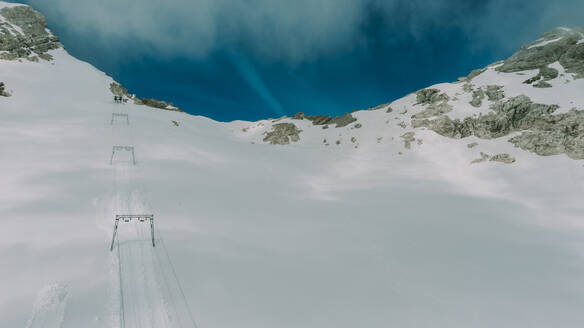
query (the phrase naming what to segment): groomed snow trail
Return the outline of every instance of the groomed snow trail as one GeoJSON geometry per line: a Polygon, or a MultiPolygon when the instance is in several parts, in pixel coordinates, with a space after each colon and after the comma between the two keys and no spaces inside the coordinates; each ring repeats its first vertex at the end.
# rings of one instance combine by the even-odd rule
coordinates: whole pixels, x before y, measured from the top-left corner
{"type": "MultiPolygon", "coordinates": [[[[157,247],[152,246],[150,222],[133,219],[129,222],[120,221],[114,249],[111,256],[117,256],[118,269],[117,274],[117,280],[119,284],[119,326],[123,328],[197,327],[190,312],[166,249],[159,235],[155,232],[157,247]]],[[[153,214],[152,207],[147,198],[146,188],[138,179],[139,165],[134,165],[130,152],[115,152],[112,163],[114,186],[114,214],[153,214]]],[[[118,145],[134,146],[134,141],[131,124],[113,123],[112,128],[113,144],[118,145]]],[[[118,112],[127,113],[123,110],[118,112]]]]}

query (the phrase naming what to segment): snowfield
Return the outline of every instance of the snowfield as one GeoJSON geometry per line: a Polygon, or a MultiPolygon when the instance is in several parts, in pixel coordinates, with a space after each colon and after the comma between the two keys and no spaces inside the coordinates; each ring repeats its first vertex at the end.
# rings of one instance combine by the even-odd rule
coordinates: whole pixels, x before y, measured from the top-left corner
{"type": "MultiPolygon", "coordinates": [[[[381,109],[352,113],[363,126],[323,129],[307,120],[292,120],[220,123],[206,118],[130,104],[115,104],[108,85],[114,80],[61,49],[52,51],[54,62],[0,61],[0,79],[13,96],[0,98],[0,327],[195,327],[361,327],[582,327],[584,300],[584,162],[563,155],[543,157],[514,147],[507,139],[448,139],[426,129],[412,129],[410,115],[421,110],[413,93],[381,109]],[[302,129],[298,143],[271,145],[261,141],[273,124],[290,121],[302,129]],[[156,248],[151,246],[149,224],[136,221],[121,223],[113,252],[109,250],[116,214],[154,214],[156,248]],[[517,160],[513,164],[490,162],[469,164],[481,154],[508,153],[517,160]],[[134,146],[136,166],[127,152],[118,151],[109,165],[113,145],[134,146]],[[402,136],[411,130],[416,138],[407,149],[402,136]],[[118,118],[111,125],[112,113],[128,114],[129,124],[118,118]]],[[[477,86],[503,84],[506,98],[525,93],[535,102],[560,104],[559,112],[584,108],[584,79],[574,80],[567,74],[549,82],[554,88],[539,89],[520,83],[531,75],[497,73],[492,67],[472,81],[477,86]]],[[[433,86],[459,99],[451,118],[488,112],[487,98],[479,109],[468,105],[473,93],[462,94],[460,83],[433,86]]]]}

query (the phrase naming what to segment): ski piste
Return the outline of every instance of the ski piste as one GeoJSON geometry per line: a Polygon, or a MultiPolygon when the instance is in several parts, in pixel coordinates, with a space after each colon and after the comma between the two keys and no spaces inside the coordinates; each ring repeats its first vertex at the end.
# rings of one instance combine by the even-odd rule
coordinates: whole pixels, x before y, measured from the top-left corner
{"type": "MultiPolygon", "coordinates": [[[[115,212],[112,243],[110,249],[117,258],[119,287],[119,319],[120,327],[153,327],[197,327],[195,322],[169,257],[162,240],[154,231],[154,214],[137,214],[140,213],[152,213],[153,209],[147,197],[146,188],[136,173],[140,164],[135,161],[134,146],[114,146],[110,162],[113,171],[115,212]],[[115,154],[116,150],[129,150],[131,154],[115,154]],[[160,248],[154,248],[157,240],[160,248]]],[[[129,115],[123,108],[123,102],[115,102],[114,107],[121,107],[117,115],[126,118],[126,124],[110,124],[112,129],[111,138],[114,144],[129,144],[134,145],[133,124],[129,123],[129,115]]]]}

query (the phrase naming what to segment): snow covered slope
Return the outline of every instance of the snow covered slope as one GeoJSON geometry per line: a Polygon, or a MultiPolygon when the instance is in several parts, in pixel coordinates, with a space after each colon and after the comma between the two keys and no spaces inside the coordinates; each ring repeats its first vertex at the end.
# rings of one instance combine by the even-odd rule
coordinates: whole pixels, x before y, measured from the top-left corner
{"type": "MultiPolygon", "coordinates": [[[[302,116],[256,122],[219,123],[199,116],[112,101],[111,78],[58,47],[41,52],[52,56],[28,61],[35,49],[13,60],[0,60],[0,79],[8,96],[0,96],[0,292],[0,327],[193,327],[195,322],[201,327],[581,327],[584,322],[583,214],[584,169],[579,150],[569,146],[579,142],[578,111],[584,110],[584,81],[558,60],[544,65],[558,71],[557,77],[544,68],[540,81],[524,84],[542,69],[502,72],[500,62],[460,82],[440,84],[373,110],[355,112],[338,120],[302,116]],[[154,214],[156,247],[151,246],[149,225],[138,221],[121,223],[113,253],[109,249],[116,214],[154,214]],[[532,132],[549,137],[550,144],[530,148],[523,138],[514,145],[508,139],[532,132]],[[114,146],[134,146],[136,165],[126,150],[117,151],[109,164],[114,146]],[[553,87],[537,88],[531,86],[543,80],[553,87]],[[554,110],[541,120],[531,114],[554,110]],[[502,124],[491,126],[490,115],[502,124]],[[541,156],[543,150],[559,155],[541,156]],[[554,144],[559,137],[570,142],[554,144]],[[518,115],[505,116],[510,108],[518,115]],[[577,126],[564,125],[574,119],[577,126]]],[[[553,33],[531,45],[533,51],[560,44],[553,33]]],[[[18,25],[3,18],[1,23],[13,25],[6,34],[18,31],[18,25]]],[[[577,37],[568,46],[584,44],[577,37]]]]}

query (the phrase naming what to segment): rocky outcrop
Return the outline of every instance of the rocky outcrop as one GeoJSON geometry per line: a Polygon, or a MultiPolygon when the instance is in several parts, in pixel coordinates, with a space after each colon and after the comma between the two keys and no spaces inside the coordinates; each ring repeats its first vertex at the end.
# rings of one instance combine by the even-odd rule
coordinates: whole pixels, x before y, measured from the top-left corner
{"type": "Polygon", "coordinates": [[[444,115],[432,120],[416,120],[411,122],[413,127],[426,127],[441,135],[453,138],[464,138],[472,135],[485,139],[497,138],[506,136],[512,132],[525,131],[520,135],[509,139],[515,146],[543,155],[565,154],[574,159],[584,159],[584,111],[572,110],[568,113],[553,115],[558,107],[554,105],[538,104],[534,103],[526,96],[522,95],[505,101],[499,101],[490,107],[494,112],[477,117],[468,117],[461,121],[457,119],[453,120],[444,115]]]}
{"type": "Polygon", "coordinates": [[[134,104],[139,105],[144,105],[150,107],[167,110],[183,112],[180,108],[174,106],[172,103],[149,98],[139,98],[134,95],[129,93],[127,89],[120,84],[113,81],[110,85],[110,90],[114,96],[118,96],[125,97],[133,100],[134,104]]]}
{"type": "Polygon", "coordinates": [[[473,91],[473,97],[471,101],[469,103],[474,107],[480,107],[482,104],[482,100],[484,99],[485,95],[483,90],[482,89],[478,89],[478,90],[473,91]]]}
{"type": "Polygon", "coordinates": [[[434,120],[421,120],[413,121],[412,125],[416,127],[425,126],[442,135],[454,138],[462,138],[474,135],[480,138],[488,139],[502,137],[514,131],[519,131],[530,128],[538,122],[543,115],[550,114],[557,109],[556,105],[535,104],[526,96],[522,95],[505,101],[499,101],[490,107],[493,112],[486,115],[479,116],[478,118],[468,117],[461,121],[457,119],[453,120],[444,115],[434,120]]]}
{"type": "Polygon", "coordinates": [[[488,69],[484,68],[482,69],[478,69],[471,71],[467,77],[462,79],[461,80],[469,82],[472,81],[473,78],[481,74],[487,70],[488,69]]]}
{"type": "Polygon", "coordinates": [[[424,89],[416,91],[416,105],[433,104],[442,101],[448,101],[449,99],[448,95],[444,93],[440,93],[440,89],[427,88],[429,89],[424,89]]]}
{"type": "Polygon", "coordinates": [[[510,156],[509,154],[503,153],[501,154],[497,154],[493,156],[489,159],[489,161],[498,162],[508,164],[514,163],[516,160],[515,158],[510,156]]]}
{"type": "Polygon", "coordinates": [[[448,104],[448,100],[450,99],[446,93],[440,93],[440,90],[436,89],[429,88],[416,91],[416,105],[428,105],[425,110],[410,116],[415,119],[420,119],[432,117],[450,112],[452,110],[452,106],[448,104]]]}
{"type": "Polygon", "coordinates": [[[532,86],[534,87],[539,88],[551,88],[552,86],[552,85],[544,81],[541,81],[536,84],[532,86]]]}
{"type": "Polygon", "coordinates": [[[557,28],[544,34],[536,41],[528,45],[523,47],[504,62],[504,64],[496,68],[497,71],[509,73],[535,69],[540,69],[539,76],[546,74],[540,70],[545,69],[548,65],[558,61],[565,68],[567,72],[576,74],[577,78],[584,78],[584,42],[580,41],[584,39],[584,31],[576,28],[557,28]]]}
{"type": "Polygon", "coordinates": [[[477,89],[478,90],[473,91],[473,99],[469,103],[474,107],[479,107],[482,105],[482,101],[487,95],[488,100],[492,102],[501,100],[505,97],[503,89],[503,86],[493,85],[489,85],[485,87],[477,89]]]}
{"type": "Polygon", "coordinates": [[[312,122],[313,125],[326,125],[335,124],[337,128],[344,127],[358,120],[349,113],[345,113],[347,114],[333,118],[329,116],[320,115],[316,116],[306,115],[300,112],[295,115],[291,118],[294,119],[301,120],[306,119],[312,122]]]}
{"type": "Polygon", "coordinates": [[[444,114],[449,112],[453,109],[451,105],[446,102],[441,102],[443,103],[437,103],[431,104],[424,110],[411,116],[411,118],[416,119],[421,119],[428,118],[444,114]]]}
{"type": "Polygon", "coordinates": [[[115,82],[111,82],[113,83],[110,83],[110,90],[112,93],[113,94],[117,96],[125,96],[129,98],[132,98],[133,96],[129,94],[128,90],[121,85],[121,84],[115,82]]]}
{"type": "Polygon", "coordinates": [[[4,82],[0,82],[0,96],[8,97],[12,95],[5,90],[5,86],[4,82]]]}
{"type": "Polygon", "coordinates": [[[62,47],[57,36],[51,33],[46,27],[46,22],[44,16],[27,6],[17,6],[13,7],[5,7],[0,10],[0,15],[4,19],[0,21],[0,59],[7,60],[12,60],[25,58],[33,62],[38,62],[39,58],[45,60],[51,60],[52,58],[48,51],[62,47]]]}
{"type": "Polygon", "coordinates": [[[179,108],[174,106],[172,103],[158,100],[150,98],[136,98],[138,99],[134,99],[135,104],[142,105],[147,105],[145,106],[161,109],[175,111],[184,112],[179,108]]]}
{"type": "Polygon", "coordinates": [[[262,140],[271,144],[288,145],[290,141],[295,142],[299,142],[299,135],[302,130],[300,130],[292,123],[279,123],[272,126],[272,131],[266,133],[266,137],[262,140]]]}
{"type": "Polygon", "coordinates": [[[482,152],[480,153],[481,157],[480,158],[472,160],[471,163],[472,164],[481,163],[486,161],[491,157],[487,154],[482,152]]]}
{"type": "Polygon", "coordinates": [[[565,154],[574,159],[584,159],[584,111],[573,109],[567,113],[555,115],[549,115],[542,117],[536,127],[510,139],[509,141],[519,148],[533,152],[539,155],[547,156],[561,154],[565,154]]]}
{"type": "Polygon", "coordinates": [[[415,140],[414,135],[415,137],[415,132],[406,132],[406,133],[400,136],[404,141],[404,146],[406,149],[410,149],[411,147],[412,142],[416,141],[415,140]]]}
{"type": "Polygon", "coordinates": [[[531,84],[542,79],[540,80],[542,81],[532,86],[541,88],[542,87],[551,87],[550,83],[545,82],[556,78],[557,76],[558,78],[559,73],[556,69],[545,66],[544,66],[539,69],[539,73],[535,76],[523,82],[523,83],[527,84],[531,84]]]}
{"type": "Polygon", "coordinates": [[[503,89],[503,86],[495,85],[488,85],[486,88],[485,94],[487,95],[489,101],[494,102],[498,101],[504,98],[505,96],[503,89]]]}
{"type": "Polygon", "coordinates": [[[480,153],[481,157],[472,161],[471,160],[471,164],[486,162],[487,160],[493,162],[498,162],[508,164],[514,163],[517,160],[508,154],[504,153],[498,154],[491,156],[483,152],[482,152],[480,153]]]}

